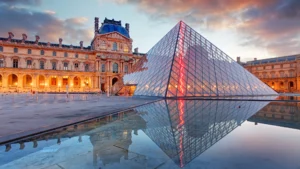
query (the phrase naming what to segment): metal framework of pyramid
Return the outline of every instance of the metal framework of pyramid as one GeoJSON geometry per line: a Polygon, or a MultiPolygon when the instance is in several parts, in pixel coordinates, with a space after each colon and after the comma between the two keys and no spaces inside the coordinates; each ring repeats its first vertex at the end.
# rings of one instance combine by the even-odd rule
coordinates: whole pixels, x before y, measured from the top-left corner
{"type": "Polygon", "coordinates": [[[146,56],[138,61],[133,68],[133,73],[124,76],[124,84],[137,84],[134,95],[145,96],[175,97],[216,96],[244,96],[267,95],[276,95],[276,92],[253,75],[236,62],[226,54],[182,21],[181,21],[173,28],[153,47],[149,51],[146,56]]]}
{"type": "Polygon", "coordinates": [[[164,100],[153,103],[135,108],[141,115],[147,126],[143,130],[145,134],[151,138],[175,163],[181,167],[183,167],[208,149],[228,134],[261,109],[268,104],[268,102],[254,101],[232,101],[198,100],[175,100],[164,100]]]}

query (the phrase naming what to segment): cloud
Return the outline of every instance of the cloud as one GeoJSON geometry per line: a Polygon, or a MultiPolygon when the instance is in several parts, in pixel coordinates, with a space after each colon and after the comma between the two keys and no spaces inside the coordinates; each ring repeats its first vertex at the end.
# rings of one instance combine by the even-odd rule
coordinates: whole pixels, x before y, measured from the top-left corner
{"type": "Polygon", "coordinates": [[[17,8],[5,4],[0,6],[0,23],[6,23],[1,25],[0,34],[1,37],[6,37],[8,36],[7,32],[13,32],[16,39],[21,39],[22,32],[27,34],[29,40],[35,40],[35,35],[40,35],[40,41],[46,42],[57,43],[59,38],[62,38],[64,44],[68,44],[79,45],[79,41],[83,40],[87,46],[92,39],[93,35],[93,30],[92,26],[88,30],[85,25],[88,19],[83,17],[75,18],[70,18],[63,20],[58,18],[52,13],[48,11],[39,12],[37,11],[31,11],[26,8],[17,8]]]}
{"type": "Polygon", "coordinates": [[[300,49],[294,46],[300,42],[299,36],[300,34],[300,0],[216,0],[115,0],[116,3],[121,4],[125,3],[135,5],[142,12],[144,12],[149,15],[151,19],[159,20],[160,19],[182,20],[193,26],[212,31],[217,31],[223,29],[229,29],[240,34],[241,45],[246,46],[264,47],[271,55],[286,55],[296,53],[300,53],[300,49]]]}
{"type": "Polygon", "coordinates": [[[51,10],[45,10],[44,12],[48,14],[52,15],[56,14],[56,12],[51,10]]]}

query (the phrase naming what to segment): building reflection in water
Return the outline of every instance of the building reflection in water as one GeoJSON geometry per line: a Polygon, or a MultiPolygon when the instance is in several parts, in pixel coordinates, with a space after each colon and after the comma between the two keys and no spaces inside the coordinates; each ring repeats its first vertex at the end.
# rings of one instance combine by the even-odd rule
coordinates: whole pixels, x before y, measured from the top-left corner
{"type": "MultiPolygon", "coordinates": [[[[54,143],[54,141],[59,145],[64,144],[63,140],[70,138],[78,137],[78,142],[82,142],[82,136],[89,136],[90,141],[93,147],[93,166],[99,166],[100,160],[104,166],[108,164],[116,163],[120,163],[122,156],[126,160],[128,160],[128,151],[129,147],[132,143],[132,133],[138,136],[138,130],[145,129],[146,125],[145,121],[140,117],[141,113],[139,114],[133,110],[118,113],[86,122],[81,123],[74,125],[69,126],[52,131],[47,133],[32,137],[9,144],[4,145],[6,146],[5,151],[9,153],[11,150],[12,144],[19,144],[19,149],[22,150],[26,148],[24,143],[29,142],[33,142],[33,147],[27,147],[27,149],[35,149],[39,146],[38,141],[43,141],[45,140],[54,143]]],[[[31,151],[29,151],[22,155],[25,156],[31,151]]],[[[136,158],[147,159],[140,156],[136,158]]],[[[13,154],[11,154],[13,158],[13,154]]]]}
{"type": "Polygon", "coordinates": [[[283,127],[293,128],[296,129],[300,129],[300,103],[298,102],[272,102],[266,106],[261,110],[250,118],[247,120],[255,123],[255,125],[259,124],[259,123],[271,125],[283,127]]]}
{"type": "Polygon", "coordinates": [[[141,115],[148,125],[143,131],[180,167],[184,167],[188,163],[213,145],[228,134],[238,126],[266,105],[268,104],[268,102],[248,101],[230,101],[180,100],[169,100],[165,101],[162,101],[136,108],[137,112],[144,112],[144,115],[141,115]]]}
{"type": "MultiPolygon", "coordinates": [[[[258,101],[237,101],[193,100],[163,100],[135,108],[133,110],[127,111],[66,127],[13,143],[12,144],[19,144],[21,149],[26,149],[23,144],[27,142],[32,142],[33,149],[37,149],[40,145],[38,142],[42,140],[54,140],[58,144],[64,144],[63,139],[77,137],[79,142],[82,142],[82,136],[88,136],[93,148],[93,166],[99,166],[101,162],[104,166],[115,163],[122,163],[120,159],[128,160],[129,147],[132,143],[132,134],[138,135],[138,130],[143,130],[145,134],[163,150],[179,167],[183,167],[228,134],[238,126],[261,109],[268,104],[268,102],[258,101]]],[[[141,152],[135,160],[145,161],[139,164],[147,164],[147,157],[141,152]]],[[[11,151],[11,144],[7,144],[6,149],[7,152],[11,151]]]]}

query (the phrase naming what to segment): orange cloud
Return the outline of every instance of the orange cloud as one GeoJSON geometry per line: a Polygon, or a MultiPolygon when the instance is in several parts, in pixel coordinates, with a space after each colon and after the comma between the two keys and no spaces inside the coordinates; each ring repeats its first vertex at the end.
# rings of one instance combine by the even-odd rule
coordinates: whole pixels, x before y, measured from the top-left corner
{"type": "Polygon", "coordinates": [[[152,18],[156,20],[162,19],[171,20],[183,20],[189,24],[195,26],[210,30],[216,31],[222,29],[230,29],[239,33],[241,37],[241,45],[251,45],[265,47],[271,54],[278,55],[286,52],[286,54],[295,53],[300,53],[300,48],[294,48],[294,44],[297,44],[300,42],[299,38],[294,41],[295,37],[299,37],[300,33],[300,0],[114,0],[118,3],[126,3],[136,5],[141,12],[145,12],[152,18]],[[280,40],[280,45],[271,45],[280,40]],[[289,42],[293,40],[294,43],[289,42]]]}

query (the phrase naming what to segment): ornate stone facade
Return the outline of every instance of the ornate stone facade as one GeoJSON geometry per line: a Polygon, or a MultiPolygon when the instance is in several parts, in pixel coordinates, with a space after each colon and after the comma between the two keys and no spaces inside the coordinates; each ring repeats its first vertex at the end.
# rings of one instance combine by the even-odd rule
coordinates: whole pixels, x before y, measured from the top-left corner
{"type": "Polygon", "coordinates": [[[105,19],[99,30],[98,25],[98,18],[95,18],[95,35],[90,46],[84,48],[82,40],[79,42],[79,46],[66,45],[62,44],[63,39],[59,38],[59,44],[47,42],[39,42],[40,37],[37,35],[35,41],[28,41],[26,33],[22,35],[22,39],[13,39],[14,35],[11,31],[8,38],[0,38],[0,92],[25,92],[29,91],[50,92],[62,92],[67,90],[70,92],[89,92],[104,91],[112,91],[116,82],[121,81],[124,75],[130,72],[133,65],[144,54],[140,54],[136,51],[132,54],[132,40],[129,36],[129,24],[126,24],[126,28],[121,27],[121,21],[117,21],[105,19]],[[106,26],[114,27],[115,29],[104,30],[106,26]]]}
{"type": "MultiPolygon", "coordinates": [[[[300,92],[300,54],[296,55],[286,56],[280,57],[260,60],[254,59],[254,61],[250,61],[244,64],[242,64],[248,71],[252,73],[262,81],[274,89],[275,91],[280,92],[300,92]]],[[[239,63],[239,58],[237,60],[239,63]]]]}

